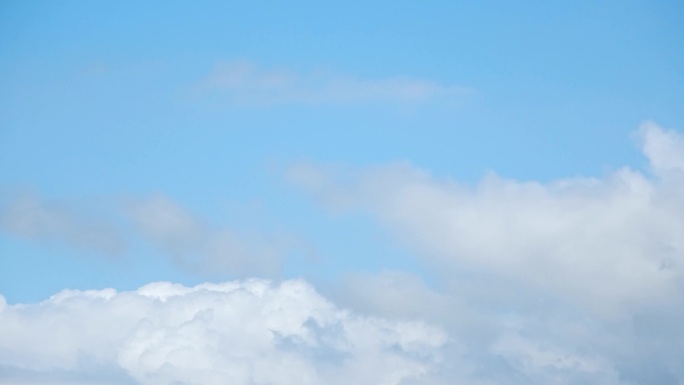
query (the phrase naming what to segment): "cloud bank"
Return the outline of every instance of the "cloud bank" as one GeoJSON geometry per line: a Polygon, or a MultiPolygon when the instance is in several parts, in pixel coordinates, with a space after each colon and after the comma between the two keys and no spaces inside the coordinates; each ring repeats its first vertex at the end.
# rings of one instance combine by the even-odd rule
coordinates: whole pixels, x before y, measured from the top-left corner
{"type": "Polygon", "coordinates": [[[352,209],[369,211],[432,264],[454,273],[467,273],[481,278],[504,279],[525,286],[544,289],[599,310],[611,310],[679,292],[684,266],[684,147],[681,135],[647,123],[639,131],[644,153],[649,159],[653,177],[628,168],[620,169],[602,178],[567,178],[545,183],[507,179],[493,174],[488,175],[475,187],[447,180],[434,179],[428,172],[404,163],[400,163],[341,173],[311,164],[298,165],[289,171],[290,180],[307,189],[322,203],[338,210],[352,209]]]}
{"type": "Polygon", "coordinates": [[[464,87],[440,84],[432,81],[405,77],[399,77],[379,79],[361,79],[354,77],[328,73],[299,74],[288,70],[264,70],[248,61],[234,61],[217,64],[207,76],[196,84],[195,89],[198,93],[218,96],[234,104],[267,105],[288,103],[307,104],[339,104],[385,102],[398,102],[411,103],[460,98],[470,91],[464,87]]]}
{"type": "Polygon", "coordinates": [[[469,372],[463,383],[548,384],[600,383],[605,384],[681,384],[684,380],[684,223],[684,136],[676,131],[662,129],[654,123],[644,123],[636,136],[651,167],[647,173],[624,167],[599,178],[565,178],[546,183],[514,180],[489,173],[475,186],[437,178],[407,162],[357,169],[304,164],[293,167],[287,175],[291,182],[306,189],[322,205],[337,212],[367,212],[430,267],[440,283],[433,292],[402,275],[382,273],[375,277],[353,277],[345,282],[350,288],[338,297],[348,305],[372,313],[414,318],[422,303],[433,303],[431,310],[421,310],[422,318],[443,326],[460,345],[464,354],[450,353],[450,362],[458,362],[432,381],[442,384],[469,372]],[[416,288],[409,295],[404,290],[409,284],[416,288]],[[397,306],[399,297],[407,299],[405,306],[397,306]],[[419,292],[422,300],[413,298],[419,292]]]}
{"type": "MultiPolygon", "coordinates": [[[[128,384],[132,385],[263,384],[511,385],[584,384],[631,385],[678,385],[684,382],[684,162],[684,135],[646,122],[636,135],[651,168],[644,172],[624,167],[597,178],[567,178],[548,182],[520,181],[489,174],[474,186],[434,176],[405,162],[348,171],[306,163],[292,168],[287,176],[329,209],[368,213],[411,249],[432,275],[430,284],[411,273],[387,270],[379,273],[349,272],[320,295],[303,279],[281,282],[250,280],[187,287],[169,283],[153,283],[132,292],[66,290],[39,304],[9,305],[0,295],[0,382],[10,384],[128,384]]],[[[204,222],[160,194],[131,202],[128,213],[143,236],[187,265],[216,266],[216,257],[235,270],[244,264],[273,262],[243,247],[227,231],[204,222]]]]}
{"type": "Polygon", "coordinates": [[[0,377],[3,383],[23,384],[36,383],[48,373],[62,383],[112,383],[112,377],[121,383],[146,385],[191,384],[290,384],[294,385],[367,383],[392,385],[427,374],[440,360],[439,348],[447,341],[443,331],[420,322],[401,322],[361,316],[337,307],[322,297],[307,282],[296,280],[276,284],[262,279],[187,287],[164,282],[152,283],[132,292],[117,292],[111,289],[96,291],[64,291],[37,305],[6,305],[3,300],[0,309],[0,377]]]}

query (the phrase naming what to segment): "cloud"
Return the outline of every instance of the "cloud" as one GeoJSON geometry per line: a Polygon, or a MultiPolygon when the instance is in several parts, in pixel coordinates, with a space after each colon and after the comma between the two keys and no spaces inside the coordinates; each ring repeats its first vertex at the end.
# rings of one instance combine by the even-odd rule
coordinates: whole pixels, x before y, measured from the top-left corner
{"type": "MultiPolygon", "coordinates": [[[[11,384],[224,384],[301,384],[492,385],[601,384],[614,385],[681,384],[684,380],[684,296],[684,191],[682,134],[646,122],[635,135],[651,167],[646,173],[625,167],[598,178],[564,178],[546,183],[508,179],[490,173],[474,186],[434,176],[405,162],[359,170],[302,164],[289,170],[289,180],[309,190],[320,203],[341,213],[353,210],[368,212],[417,255],[431,274],[430,286],[410,273],[386,270],[379,273],[350,272],[323,290],[324,298],[302,279],[282,282],[250,280],[187,287],[164,282],[152,283],[132,292],[66,290],[39,304],[11,305],[0,296],[0,382],[11,384]]],[[[198,272],[214,270],[260,274],[279,260],[253,245],[269,244],[268,238],[257,243],[199,219],[167,197],[158,195],[132,201],[128,213],[145,238],[176,258],[180,265],[198,272]]]]}
{"type": "Polygon", "coordinates": [[[89,215],[83,210],[78,210],[63,204],[44,200],[34,194],[26,193],[18,196],[4,205],[0,211],[0,223],[3,231],[14,236],[50,244],[65,244],[82,250],[98,252],[108,255],[120,255],[126,247],[124,239],[119,230],[109,221],[101,217],[89,215]]]}
{"type": "Polygon", "coordinates": [[[490,173],[474,186],[434,176],[405,162],[359,169],[302,164],[290,168],[287,179],[311,193],[315,200],[338,214],[357,211],[370,214],[402,244],[410,248],[439,281],[435,290],[404,274],[387,274],[353,276],[343,283],[335,297],[350,308],[391,317],[428,319],[448,332],[452,342],[444,351],[446,364],[430,376],[407,383],[424,384],[563,384],[586,383],[619,384],[680,384],[684,379],[684,301],[684,135],[649,122],[641,126],[636,136],[651,167],[646,173],[625,167],[598,178],[568,178],[547,182],[513,180],[490,173]],[[429,309],[421,309],[422,304],[432,304],[429,309]],[[405,304],[395,298],[407,298],[405,304]]]}
{"type": "Polygon", "coordinates": [[[380,166],[343,175],[313,165],[303,164],[290,169],[289,179],[306,188],[327,205],[336,209],[355,208],[373,212],[379,221],[397,233],[430,262],[453,272],[463,272],[483,278],[512,280],[518,284],[547,290],[599,310],[616,310],[625,305],[650,301],[657,297],[679,292],[684,265],[684,186],[681,179],[669,179],[671,173],[684,171],[682,165],[681,136],[673,131],[665,131],[650,123],[642,127],[643,149],[657,177],[652,177],[628,168],[622,168],[603,178],[568,178],[547,183],[519,181],[489,174],[475,187],[451,181],[435,179],[427,172],[405,163],[380,166]]]}
{"type": "Polygon", "coordinates": [[[394,319],[404,319],[437,320],[443,317],[448,308],[453,311],[455,305],[451,299],[427,286],[420,278],[404,272],[386,270],[376,274],[357,272],[348,273],[338,282],[330,288],[330,296],[337,303],[351,307],[362,313],[394,319]]]}
{"type": "Polygon", "coordinates": [[[45,384],[44,373],[62,373],[63,383],[81,383],[88,379],[91,384],[111,383],[113,377],[124,383],[147,385],[186,384],[294,384],[298,385],[366,383],[392,385],[427,374],[440,360],[439,348],[447,341],[441,330],[419,322],[400,322],[360,315],[337,307],[321,296],[306,282],[299,280],[277,283],[261,280],[247,280],[189,287],[163,282],[152,283],[132,292],[117,292],[111,289],[96,291],[64,291],[39,304],[25,305],[7,305],[0,310],[0,381],[21,384],[45,384]]]}
{"type": "Polygon", "coordinates": [[[638,136],[643,145],[643,152],[648,158],[654,172],[661,177],[671,177],[673,173],[681,175],[684,174],[684,136],[672,130],[663,130],[659,126],[652,122],[646,122],[640,128],[638,132],[638,136]]]}
{"type": "Polygon", "coordinates": [[[233,276],[277,276],[281,267],[283,256],[289,247],[288,240],[256,234],[237,234],[231,229],[213,226],[196,217],[166,196],[159,194],[145,198],[132,200],[128,206],[128,215],[136,227],[146,239],[173,257],[174,261],[183,269],[205,276],[212,276],[226,274],[233,276]]]}
{"type": "Polygon", "coordinates": [[[299,244],[289,235],[278,234],[274,235],[243,231],[237,232],[225,227],[215,226],[185,210],[181,205],[162,194],[127,199],[127,204],[122,205],[118,202],[106,201],[100,205],[99,211],[91,212],[81,205],[75,207],[60,201],[43,199],[34,194],[24,193],[0,206],[0,228],[7,234],[50,246],[61,245],[84,251],[119,256],[123,254],[132,236],[141,234],[143,239],[163,251],[183,271],[206,277],[218,278],[256,276],[275,277],[279,275],[284,256],[299,244]],[[103,216],[102,209],[109,211],[103,216]]]}
{"type": "Polygon", "coordinates": [[[219,64],[203,79],[196,85],[195,90],[203,94],[219,95],[234,104],[263,105],[290,103],[315,104],[338,104],[388,102],[398,102],[413,103],[434,100],[451,100],[463,97],[469,90],[464,87],[440,84],[431,81],[406,77],[398,77],[378,79],[364,79],[328,73],[299,74],[286,70],[262,70],[249,61],[234,61],[219,64]]]}

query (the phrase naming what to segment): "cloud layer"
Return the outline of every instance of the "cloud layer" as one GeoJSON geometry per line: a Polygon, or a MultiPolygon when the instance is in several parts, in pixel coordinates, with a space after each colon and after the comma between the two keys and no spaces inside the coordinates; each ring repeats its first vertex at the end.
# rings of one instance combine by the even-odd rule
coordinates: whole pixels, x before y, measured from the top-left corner
{"type": "Polygon", "coordinates": [[[286,70],[263,70],[248,61],[233,61],[218,64],[209,74],[196,85],[196,91],[205,94],[210,93],[234,104],[263,105],[290,103],[317,104],[337,104],[383,102],[423,102],[432,100],[460,98],[468,92],[468,88],[437,83],[431,81],[406,77],[399,77],[379,79],[359,79],[354,77],[328,73],[299,74],[286,70]]]}
{"type": "Polygon", "coordinates": [[[52,373],[54,380],[66,383],[111,383],[113,378],[128,384],[156,385],[181,384],[290,384],[294,385],[367,383],[391,385],[427,374],[440,360],[439,349],[446,341],[444,332],[419,322],[400,322],[361,316],[334,306],[303,281],[286,281],[278,284],[259,279],[188,287],[162,282],[147,285],[134,292],[64,290],[38,305],[0,305],[0,377],[3,383],[25,384],[36,383],[47,373],[52,373]]]}

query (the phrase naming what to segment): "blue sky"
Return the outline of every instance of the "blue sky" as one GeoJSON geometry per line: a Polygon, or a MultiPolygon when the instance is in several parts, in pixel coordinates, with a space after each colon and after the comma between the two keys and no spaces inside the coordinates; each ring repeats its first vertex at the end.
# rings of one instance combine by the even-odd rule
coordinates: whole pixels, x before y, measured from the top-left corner
{"type": "MultiPolygon", "coordinates": [[[[613,325],[615,314],[637,316],[647,305],[656,307],[666,320],[678,319],[669,306],[682,300],[681,270],[669,278],[633,276],[629,267],[615,277],[604,272],[621,258],[657,259],[660,266],[677,266],[684,258],[681,188],[684,82],[684,7],[676,1],[534,2],[344,2],[313,4],[309,2],[86,2],[11,1],[0,4],[0,293],[8,304],[37,303],[64,289],[133,291],[153,281],[172,281],[186,286],[259,277],[274,281],[302,278],[339,306],[387,318],[421,312],[390,303],[394,288],[405,284],[428,297],[518,309],[519,317],[538,317],[540,303],[518,303],[529,292],[554,292],[569,307],[553,310],[554,317],[572,324],[565,311],[584,314],[602,327],[613,325]],[[547,282],[548,268],[572,271],[556,281],[611,281],[617,288],[547,282]],[[476,293],[472,298],[454,294],[465,288],[476,293]],[[474,281],[500,288],[489,292],[474,281]],[[358,287],[386,296],[374,297],[358,287]]],[[[646,371],[645,355],[630,355],[611,345],[599,362],[614,364],[615,382],[684,378],[681,363],[646,371]]],[[[465,348],[469,359],[490,369],[503,365],[531,382],[578,379],[564,372],[553,377],[534,377],[511,364],[482,363],[478,357],[504,357],[516,339],[501,331],[496,353],[465,348]]],[[[0,375],[20,377],[32,369],[1,358],[0,375]]],[[[430,324],[451,325],[455,313],[417,317],[430,324]]],[[[466,314],[504,322],[478,305],[466,314]]],[[[146,384],[135,370],[125,367],[127,376],[146,384]]],[[[438,378],[451,378],[454,369],[440,368],[438,378]]],[[[654,356],[667,355],[675,348],[662,347],[654,356]]],[[[483,380],[476,371],[463,381],[483,380]]],[[[455,340],[465,336],[446,327],[455,340]]]]}

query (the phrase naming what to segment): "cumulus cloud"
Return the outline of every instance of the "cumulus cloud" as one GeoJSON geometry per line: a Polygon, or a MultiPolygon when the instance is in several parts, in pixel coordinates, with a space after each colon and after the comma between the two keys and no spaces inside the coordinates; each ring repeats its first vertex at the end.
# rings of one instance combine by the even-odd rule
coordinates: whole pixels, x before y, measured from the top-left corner
{"type": "Polygon", "coordinates": [[[440,84],[431,81],[406,77],[399,77],[379,79],[359,79],[352,76],[346,76],[328,73],[300,74],[286,70],[264,70],[248,61],[234,61],[219,64],[203,79],[195,87],[200,92],[221,95],[232,103],[243,104],[276,104],[287,103],[326,104],[378,102],[424,102],[430,100],[460,98],[469,91],[464,87],[440,84]]]}
{"type": "MultiPolygon", "coordinates": [[[[642,172],[625,167],[598,178],[567,178],[548,182],[520,181],[489,174],[474,186],[436,177],[404,162],[358,170],[302,164],[291,169],[288,176],[326,206],[341,212],[358,209],[370,213],[416,253],[432,275],[431,285],[406,272],[350,273],[325,289],[327,300],[303,280],[276,282],[252,280],[189,287],[163,282],[153,283],[132,292],[66,290],[39,304],[11,305],[0,296],[0,383],[17,384],[265,384],[530,385],[564,384],[651,385],[676,385],[684,382],[684,289],[682,278],[684,258],[684,148],[681,134],[646,122],[636,134],[651,169],[642,172]]],[[[199,219],[168,198],[160,195],[134,201],[129,208],[131,217],[145,237],[191,268],[259,271],[259,264],[275,264],[227,231],[199,219]]]]}
{"type": "Polygon", "coordinates": [[[234,276],[276,276],[281,268],[282,258],[289,246],[287,240],[256,234],[236,234],[233,230],[223,227],[213,226],[190,213],[165,195],[157,194],[146,198],[132,200],[128,206],[128,214],[137,228],[145,238],[169,254],[184,269],[203,275],[227,274],[234,276]]]}
{"type": "Polygon", "coordinates": [[[288,179],[309,191],[318,202],[339,213],[350,211],[369,212],[403,244],[412,249],[441,282],[439,291],[416,285],[412,278],[381,274],[375,277],[352,278],[342,299],[349,306],[363,310],[374,306],[396,316],[415,315],[416,303],[431,303],[446,310],[440,313],[425,311],[425,317],[444,328],[455,342],[447,360],[461,363],[443,367],[441,373],[415,383],[443,384],[467,374],[462,383],[551,384],[591,383],[616,384],[678,384],[684,381],[684,364],[679,357],[684,357],[684,190],[684,136],[676,131],[663,129],[653,123],[644,123],[636,135],[651,168],[646,173],[625,167],[598,178],[566,178],[549,182],[521,181],[490,174],[474,185],[434,177],[428,172],[404,162],[361,169],[300,164],[289,170],[288,179]],[[406,305],[392,300],[396,297],[407,297],[406,305]],[[367,297],[355,294],[366,289],[367,297]],[[408,295],[403,289],[414,286],[408,295]]]}
{"type": "Polygon", "coordinates": [[[145,385],[191,384],[291,384],[295,385],[369,383],[383,385],[399,384],[406,380],[427,375],[441,360],[439,348],[446,343],[446,336],[440,329],[418,322],[401,322],[359,315],[337,307],[321,296],[306,282],[299,280],[277,283],[261,280],[249,280],[189,287],[163,282],[153,283],[132,292],[117,292],[111,289],[96,291],[64,291],[39,304],[25,305],[5,305],[0,311],[0,381],[13,384],[80,383],[103,384],[114,382],[145,385]],[[58,374],[53,380],[44,381],[45,373],[58,374]]]}
{"type": "Polygon", "coordinates": [[[643,152],[648,158],[654,172],[662,177],[672,176],[664,174],[673,173],[677,173],[681,176],[684,172],[684,136],[672,130],[664,130],[651,121],[643,124],[638,132],[638,136],[643,145],[643,152]]]}
{"type": "Polygon", "coordinates": [[[648,124],[642,128],[644,153],[649,158],[655,177],[627,168],[620,169],[602,178],[568,178],[546,183],[512,180],[489,173],[476,187],[434,178],[427,172],[405,163],[392,164],[348,173],[344,178],[309,163],[290,169],[290,179],[310,190],[326,204],[337,209],[353,208],[373,211],[380,221],[398,234],[432,263],[451,270],[489,277],[509,279],[518,283],[548,290],[599,310],[614,310],[623,305],[652,300],[657,297],[679,292],[684,262],[684,183],[673,184],[670,174],[681,171],[684,157],[679,134],[648,124]]]}
{"type": "Polygon", "coordinates": [[[14,236],[51,244],[64,244],[87,251],[93,251],[111,255],[119,255],[125,248],[125,242],[118,228],[102,217],[87,214],[85,210],[79,210],[64,204],[44,200],[35,194],[25,193],[6,203],[0,209],[0,223],[3,231],[14,236]]]}

